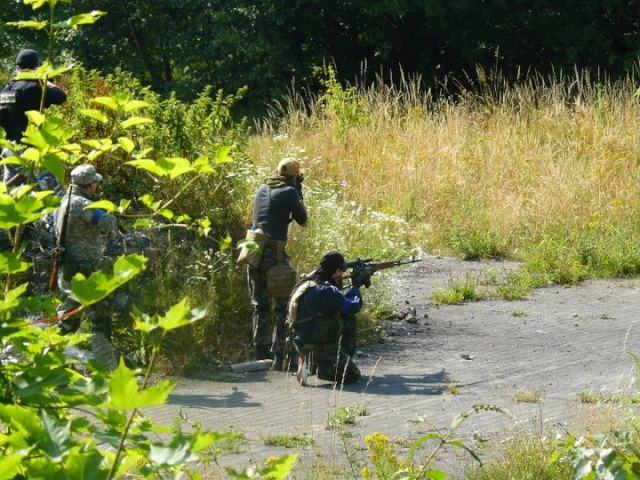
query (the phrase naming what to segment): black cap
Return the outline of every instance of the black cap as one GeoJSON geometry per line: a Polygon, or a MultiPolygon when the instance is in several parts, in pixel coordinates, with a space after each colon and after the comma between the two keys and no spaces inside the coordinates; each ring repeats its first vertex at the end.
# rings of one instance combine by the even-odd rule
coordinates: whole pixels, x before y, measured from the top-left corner
{"type": "Polygon", "coordinates": [[[320,263],[320,266],[323,271],[327,273],[334,273],[338,269],[347,270],[345,259],[338,251],[332,251],[324,255],[320,263]]]}
{"type": "Polygon", "coordinates": [[[30,49],[22,49],[19,53],[16,59],[16,65],[23,69],[35,69],[40,65],[40,61],[38,53],[34,50],[30,49]]]}

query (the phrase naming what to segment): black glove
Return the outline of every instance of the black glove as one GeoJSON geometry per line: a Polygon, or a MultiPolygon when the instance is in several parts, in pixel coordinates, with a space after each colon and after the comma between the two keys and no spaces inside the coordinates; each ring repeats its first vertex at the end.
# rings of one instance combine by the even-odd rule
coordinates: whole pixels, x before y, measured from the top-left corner
{"type": "Polygon", "coordinates": [[[369,274],[365,274],[359,273],[355,275],[354,275],[351,280],[351,285],[359,289],[362,286],[366,286],[364,287],[369,288],[371,285],[371,275],[369,274]]]}

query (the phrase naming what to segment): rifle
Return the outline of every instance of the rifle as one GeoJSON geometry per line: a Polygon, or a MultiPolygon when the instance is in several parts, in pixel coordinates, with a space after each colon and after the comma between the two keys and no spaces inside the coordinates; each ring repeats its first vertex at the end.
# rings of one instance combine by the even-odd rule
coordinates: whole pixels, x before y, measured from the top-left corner
{"type": "MultiPolygon", "coordinates": [[[[346,262],[345,267],[351,270],[348,274],[343,275],[342,279],[360,276],[363,278],[371,277],[377,271],[398,266],[422,261],[422,258],[416,258],[412,256],[410,259],[402,260],[404,259],[392,260],[388,261],[374,262],[372,258],[364,259],[359,258],[351,262],[346,262]]],[[[366,280],[362,283],[368,288],[370,284],[369,280],[366,280]]]]}
{"type": "Polygon", "coordinates": [[[56,242],[56,246],[53,253],[53,264],[48,286],[49,292],[55,289],[59,265],[63,262],[66,243],[67,226],[70,208],[71,196],[73,185],[70,183],[67,195],[67,202],[61,225],[60,233],[57,237],[56,242]]]}

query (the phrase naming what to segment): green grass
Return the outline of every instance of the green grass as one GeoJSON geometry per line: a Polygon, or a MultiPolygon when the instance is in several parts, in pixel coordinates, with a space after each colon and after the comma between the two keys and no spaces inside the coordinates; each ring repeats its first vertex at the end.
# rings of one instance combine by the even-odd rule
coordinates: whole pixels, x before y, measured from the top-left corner
{"type": "Polygon", "coordinates": [[[361,405],[355,405],[350,407],[337,407],[335,411],[329,414],[327,420],[326,429],[331,430],[339,429],[347,425],[354,425],[358,422],[356,418],[369,415],[367,409],[361,405]]]}
{"type": "Polygon", "coordinates": [[[539,403],[542,397],[542,391],[537,389],[530,390],[522,389],[516,392],[513,398],[515,402],[520,403],[539,403]]]}
{"type": "Polygon", "coordinates": [[[290,448],[301,448],[306,446],[310,446],[314,444],[314,440],[306,435],[290,434],[271,434],[262,436],[265,445],[270,446],[276,446],[290,448]]]}

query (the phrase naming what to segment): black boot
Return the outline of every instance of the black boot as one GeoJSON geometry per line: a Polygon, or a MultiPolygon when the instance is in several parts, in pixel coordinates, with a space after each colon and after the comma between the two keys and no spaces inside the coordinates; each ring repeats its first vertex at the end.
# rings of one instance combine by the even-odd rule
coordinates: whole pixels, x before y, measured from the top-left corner
{"type": "Polygon", "coordinates": [[[268,359],[269,360],[273,359],[273,356],[270,350],[270,346],[264,345],[260,345],[255,347],[255,352],[254,361],[263,360],[268,359]]]}
{"type": "Polygon", "coordinates": [[[272,366],[275,371],[283,371],[285,370],[284,363],[284,357],[282,353],[275,353],[272,366]]]}
{"type": "Polygon", "coordinates": [[[273,366],[274,370],[279,371],[291,372],[296,373],[298,366],[298,362],[297,355],[285,355],[281,353],[276,353],[274,356],[273,366]]]}

